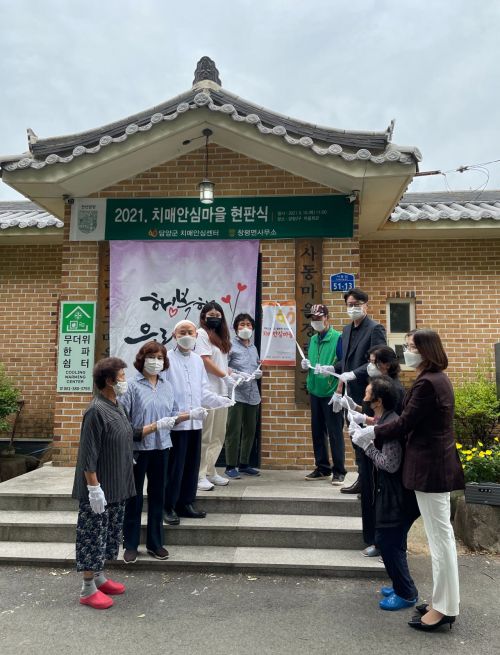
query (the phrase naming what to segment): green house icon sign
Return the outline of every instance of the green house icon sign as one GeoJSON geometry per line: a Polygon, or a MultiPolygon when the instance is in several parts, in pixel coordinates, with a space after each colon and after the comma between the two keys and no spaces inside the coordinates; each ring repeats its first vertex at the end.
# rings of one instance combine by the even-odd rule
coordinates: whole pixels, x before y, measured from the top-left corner
{"type": "Polygon", "coordinates": [[[63,310],[62,327],[62,333],[92,333],[94,324],[94,305],[90,303],[84,303],[80,304],[72,303],[66,303],[63,310]]]}

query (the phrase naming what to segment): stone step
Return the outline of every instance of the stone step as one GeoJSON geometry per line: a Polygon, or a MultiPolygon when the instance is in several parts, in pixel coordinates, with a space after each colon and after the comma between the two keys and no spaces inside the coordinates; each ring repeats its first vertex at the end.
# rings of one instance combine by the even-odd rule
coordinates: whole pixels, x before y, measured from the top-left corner
{"type": "MultiPolygon", "coordinates": [[[[308,575],[342,577],[386,577],[385,568],[376,558],[365,558],[357,551],[341,549],[262,548],[248,547],[169,546],[170,558],[166,561],[157,560],[142,552],[134,565],[127,565],[120,559],[111,565],[128,574],[136,569],[200,571],[214,573],[231,572],[246,572],[251,574],[292,575],[308,575]]],[[[63,568],[73,572],[75,559],[74,546],[69,543],[0,541],[0,563],[16,565],[44,565],[63,568]]]]}
{"type": "MultiPolygon", "coordinates": [[[[165,543],[169,545],[206,546],[260,547],[322,549],[355,549],[360,550],[364,548],[361,532],[361,520],[357,517],[255,514],[215,514],[210,514],[204,519],[181,519],[181,525],[165,527],[165,543]]],[[[76,512],[56,511],[34,512],[1,510],[0,515],[0,541],[43,542],[71,543],[75,540],[76,512]]],[[[147,515],[142,515],[141,543],[145,543],[147,515]]]]}

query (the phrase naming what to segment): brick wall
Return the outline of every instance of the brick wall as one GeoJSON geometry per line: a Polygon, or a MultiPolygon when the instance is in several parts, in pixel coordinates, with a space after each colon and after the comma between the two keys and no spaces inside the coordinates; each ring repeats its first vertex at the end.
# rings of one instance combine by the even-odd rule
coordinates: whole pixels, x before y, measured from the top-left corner
{"type": "Polygon", "coordinates": [[[416,325],[437,330],[440,334],[449,358],[449,374],[452,380],[472,377],[479,367],[493,360],[493,343],[500,341],[500,240],[471,240],[408,241],[410,240],[361,242],[361,285],[370,295],[370,310],[373,317],[385,324],[386,299],[390,297],[404,296],[414,292],[416,300],[416,325]]]}
{"type": "Polygon", "coordinates": [[[0,245],[0,359],[5,365],[7,373],[21,389],[25,404],[16,427],[16,436],[31,438],[51,438],[53,433],[54,395],[56,380],[56,344],[61,265],[61,245],[44,245],[8,246],[0,245]]]}
{"type": "MultiPolygon", "coordinates": [[[[69,242],[70,207],[67,207],[65,218],[64,237],[61,260],[61,300],[84,301],[94,301],[98,300],[99,278],[99,248],[97,242],[69,242]]],[[[74,465],[77,454],[82,414],[91,399],[91,394],[81,394],[67,393],[55,395],[54,442],[53,461],[55,465],[62,466],[74,465]]]]}

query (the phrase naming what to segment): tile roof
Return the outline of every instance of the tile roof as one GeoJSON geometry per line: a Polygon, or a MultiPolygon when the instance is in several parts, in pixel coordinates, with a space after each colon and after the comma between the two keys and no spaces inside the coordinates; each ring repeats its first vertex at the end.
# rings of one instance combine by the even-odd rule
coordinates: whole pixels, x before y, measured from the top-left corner
{"type": "Polygon", "coordinates": [[[174,121],[187,112],[206,111],[222,114],[236,122],[252,126],[262,134],[280,137],[289,145],[305,148],[322,157],[329,156],[339,157],[346,161],[360,160],[380,164],[393,162],[410,165],[422,160],[418,148],[400,146],[390,143],[394,126],[393,121],[386,130],[379,132],[339,130],[312,124],[281,115],[247,101],[225,90],[213,80],[200,80],[195,76],[195,84],[191,90],[155,107],[110,124],[81,133],[44,139],[39,139],[32,130],[28,130],[29,152],[16,156],[0,157],[0,166],[8,172],[28,168],[40,169],[58,163],[68,163],[81,156],[96,153],[113,144],[123,142],[137,134],[151,130],[161,123],[174,121]]]}
{"type": "Polygon", "coordinates": [[[454,221],[492,219],[500,222],[500,190],[492,191],[472,191],[417,193],[406,193],[394,210],[389,220],[393,223],[402,222],[430,221],[434,222],[444,220],[454,221]]]}
{"type": "Polygon", "coordinates": [[[0,230],[3,230],[14,227],[21,228],[31,228],[33,227],[42,228],[50,227],[63,228],[63,222],[33,202],[25,201],[17,202],[11,201],[9,202],[0,202],[0,230]]]}

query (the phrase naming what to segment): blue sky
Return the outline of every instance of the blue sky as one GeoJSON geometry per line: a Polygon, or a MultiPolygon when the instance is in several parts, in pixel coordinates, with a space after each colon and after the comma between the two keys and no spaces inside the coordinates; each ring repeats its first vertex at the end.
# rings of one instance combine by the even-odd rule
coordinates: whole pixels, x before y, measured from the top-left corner
{"type": "MultiPolygon", "coordinates": [[[[419,146],[424,157],[420,170],[452,170],[460,166],[500,159],[499,80],[500,44],[500,3],[494,0],[430,0],[424,3],[411,0],[266,0],[225,0],[173,2],[166,0],[39,0],[0,0],[0,36],[2,47],[0,62],[0,154],[16,154],[27,150],[26,127],[31,127],[41,138],[86,130],[134,113],[168,99],[190,88],[197,59],[206,54],[216,61],[224,88],[253,102],[289,116],[341,129],[384,130],[395,117],[394,143],[419,146]]],[[[421,178],[412,184],[411,191],[480,188],[487,180],[484,172],[476,171],[421,178]]],[[[500,163],[488,165],[488,189],[500,188],[500,163]]],[[[0,182],[0,199],[21,199],[14,191],[0,182]]]]}

